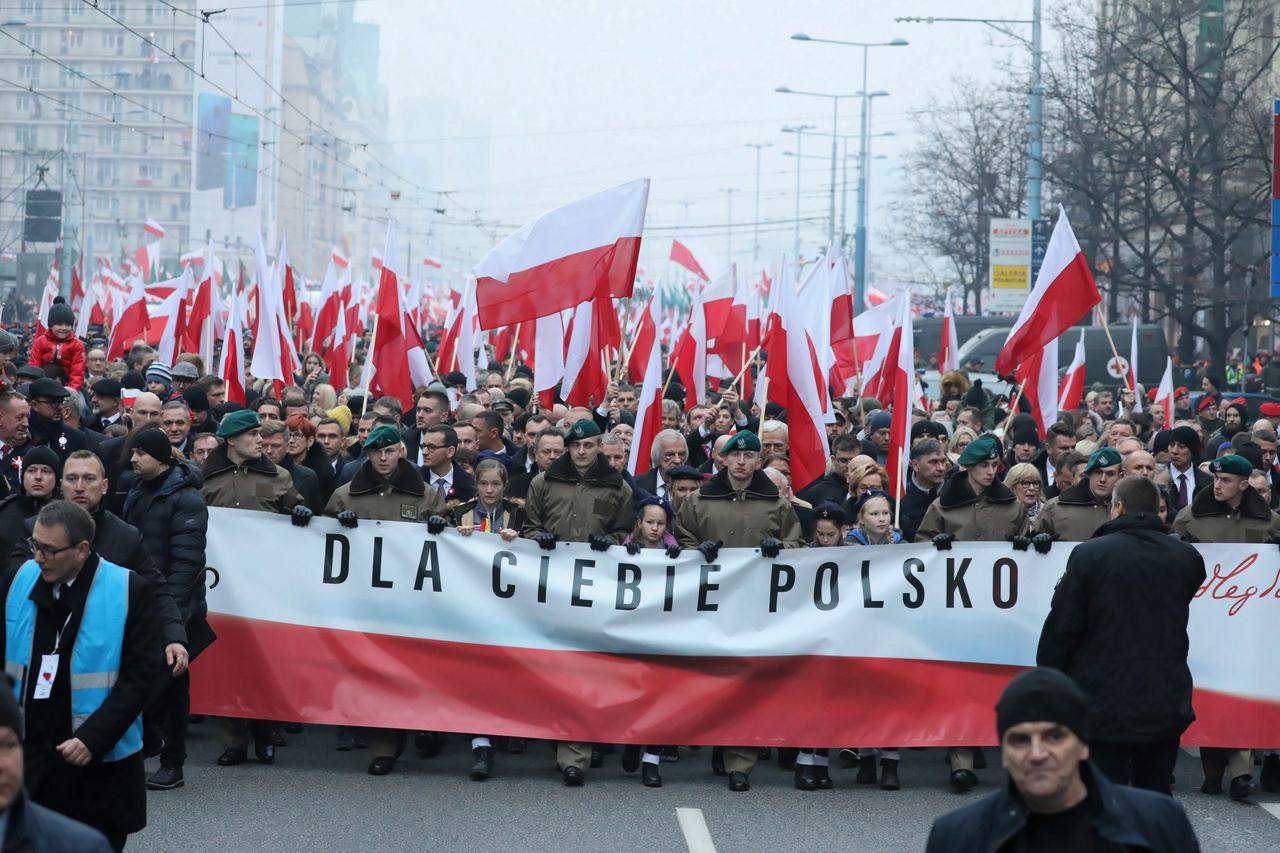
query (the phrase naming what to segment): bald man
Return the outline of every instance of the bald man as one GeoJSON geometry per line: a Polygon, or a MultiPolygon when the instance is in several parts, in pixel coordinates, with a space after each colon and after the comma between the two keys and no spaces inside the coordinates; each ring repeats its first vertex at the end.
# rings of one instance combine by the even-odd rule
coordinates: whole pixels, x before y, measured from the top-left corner
{"type": "Polygon", "coordinates": [[[1124,476],[1137,476],[1154,481],[1156,466],[1154,455],[1144,450],[1135,450],[1127,455],[1123,455],[1122,470],[1124,476]]]}

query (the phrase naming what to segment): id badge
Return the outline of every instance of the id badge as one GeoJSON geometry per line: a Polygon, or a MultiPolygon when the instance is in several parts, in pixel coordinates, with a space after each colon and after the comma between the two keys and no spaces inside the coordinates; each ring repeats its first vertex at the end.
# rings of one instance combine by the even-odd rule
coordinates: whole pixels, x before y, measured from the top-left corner
{"type": "Polygon", "coordinates": [[[51,694],[51,689],[58,669],[59,655],[55,654],[42,655],[41,663],[33,693],[33,699],[37,700],[48,699],[51,694]]]}

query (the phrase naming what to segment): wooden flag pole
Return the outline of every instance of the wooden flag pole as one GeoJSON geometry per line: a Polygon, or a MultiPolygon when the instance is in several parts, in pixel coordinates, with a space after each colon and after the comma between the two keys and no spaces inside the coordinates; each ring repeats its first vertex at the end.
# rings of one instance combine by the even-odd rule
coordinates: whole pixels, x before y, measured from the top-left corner
{"type": "MultiPolygon", "coordinates": [[[[366,359],[370,360],[374,358],[380,318],[380,314],[375,311],[375,319],[369,348],[367,349],[366,359]]],[[[364,371],[367,378],[364,384],[362,401],[361,417],[368,411],[369,385],[372,378],[372,373],[367,370],[364,371]]]]}
{"type": "Polygon", "coordinates": [[[745,359],[743,366],[731,382],[730,387],[736,387],[762,348],[762,345],[758,345],[750,354],[750,357],[745,359]]]}
{"type": "MultiPolygon", "coordinates": [[[[1094,307],[1108,341],[1109,345],[1118,364],[1121,358],[1115,344],[1104,314],[1100,308],[1096,306],[1094,307]]],[[[1125,384],[1131,392],[1136,393],[1136,388],[1133,384],[1132,365],[1130,365],[1130,370],[1125,371],[1125,384]]]]}
{"type": "Polygon", "coordinates": [[[519,337],[521,324],[517,322],[512,342],[511,350],[505,375],[504,382],[510,383],[518,350],[519,337]]]}

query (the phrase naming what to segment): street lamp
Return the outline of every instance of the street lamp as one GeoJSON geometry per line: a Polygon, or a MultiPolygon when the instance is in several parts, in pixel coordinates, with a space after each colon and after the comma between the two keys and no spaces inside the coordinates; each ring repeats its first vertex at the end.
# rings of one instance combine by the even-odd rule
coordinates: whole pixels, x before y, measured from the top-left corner
{"type": "Polygon", "coordinates": [[[755,217],[753,239],[753,262],[757,262],[759,258],[760,244],[759,240],[760,208],[761,162],[761,152],[763,148],[772,147],[772,143],[746,143],[745,147],[754,148],[756,152],[756,174],[755,197],[755,217]]]}
{"type": "Polygon", "coordinates": [[[1042,173],[1042,117],[1043,87],[1041,77],[1041,0],[1033,0],[1032,19],[949,17],[901,17],[894,20],[903,23],[980,23],[1029,45],[1032,57],[1032,76],[1029,97],[1029,156],[1027,170],[1027,190],[1026,205],[1028,218],[1034,221],[1041,218],[1042,173]],[[1031,42],[1006,28],[1006,24],[1031,25],[1031,42]]]}
{"type": "Polygon", "coordinates": [[[840,100],[861,96],[862,93],[852,94],[833,94],[795,90],[785,86],[780,86],[775,89],[776,93],[825,98],[831,99],[833,107],[833,125],[830,163],[831,161],[831,186],[829,212],[828,247],[834,244],[836,218],[835,214],[837,154],[837,135],[839,131],[838,120],[838,105],[840,100]]]}
{"type": "Polygon", "coordinates": [[[867,94],[869,50],[875,47],[901,47],[910,44],[905,38],[894,38],[885,42],[861,42],[815,38],[802,31],[791,35],[792,40],[857,47],[862,49],[862,86],[860,161],[862,165],[858,185],[857,221],[855,226],[854,313],[862,311],[865,301],[867,240],[866,235],[866,193],[865,178],[869,153],[870,99],[888,94],[883,92],[867,94]]]}
{"type": "MultiPolygon", "coordinates": [[[[801,189],[801,161],[797,157],[795,231],[794,242],[794,258],[798,263],[800,247],[800,219],[801,189]]],[[[797,151],[802,151],[803,134],[807,131],[817,129],[815,125],[802,124],[800,125],[786,126],[782,127],[783,132],[796,134],[797,151]]]]}

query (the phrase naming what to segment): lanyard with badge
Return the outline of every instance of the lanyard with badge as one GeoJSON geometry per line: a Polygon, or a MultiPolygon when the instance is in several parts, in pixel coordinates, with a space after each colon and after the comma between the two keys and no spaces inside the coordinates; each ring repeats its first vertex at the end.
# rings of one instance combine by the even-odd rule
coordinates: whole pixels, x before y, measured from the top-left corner
{"type": "Polygon", "coordinates": [[[41,662],[32,696],[33,700],[49,699],[58,668],[61,648],[61,641],[65,631],[74,614],[69,610],[66,618],[55,636],[52,653],[41,655],[41,662]]]}

